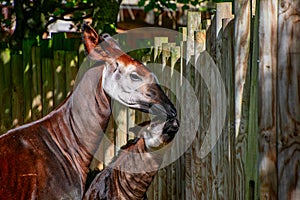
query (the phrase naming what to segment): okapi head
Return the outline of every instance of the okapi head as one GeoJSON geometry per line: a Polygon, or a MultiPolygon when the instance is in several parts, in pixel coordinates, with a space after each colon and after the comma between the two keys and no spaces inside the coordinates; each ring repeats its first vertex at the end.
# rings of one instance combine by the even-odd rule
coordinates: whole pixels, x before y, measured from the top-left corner
{"type": "Polygon", "coordinates": [[[122,51],[115,40],[107,34],[101,35],[99,36],[93,28],[86,24],[83,24],[83,38],[86,51],[91,59],[95,61],[105,61],[105,67],[103,71],[102,86],[105,92],[112,98],[124,105],[130,108],[135,109],[155,115],[163,115],[169,118],[174,118],[177,116],[177,112],[174,106],[162,90],[158,83],[157,77],[145,66],[122,51]]]}

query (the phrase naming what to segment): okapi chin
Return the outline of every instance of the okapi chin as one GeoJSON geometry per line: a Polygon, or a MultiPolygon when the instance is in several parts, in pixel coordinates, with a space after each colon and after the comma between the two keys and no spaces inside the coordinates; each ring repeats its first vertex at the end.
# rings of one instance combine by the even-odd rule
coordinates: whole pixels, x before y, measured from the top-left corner
{"type": "Polygon", "coordinates": [[[109,165],[98,174],[96,176],[92,182],[88,187],[83,199],[86,200],[106,200],[110,199],[127,200],[139,200],[146,199],[146,192],[159,168],[163,159],[164,152],[162,148],[169,144],[173,139],[178,130],[179,126],[177,119],[171,119],[166,121],[154,121],[149,124],[143,124],[143,127],[137,127],[133,129],[137,137],[133,140],[128,141],[126,145],[122,147],[118,154],[109,165]]]}

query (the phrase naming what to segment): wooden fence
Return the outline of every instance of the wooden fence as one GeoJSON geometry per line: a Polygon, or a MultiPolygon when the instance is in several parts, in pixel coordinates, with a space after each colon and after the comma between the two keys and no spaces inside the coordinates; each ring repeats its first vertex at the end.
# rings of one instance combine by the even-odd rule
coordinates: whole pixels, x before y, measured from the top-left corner
{"type": "MultiPolygon", "coordinates": [[[[153,47],[143,58],[134,52],[131,54],[146,63],[155,62],[170,67],[178,72],[191,84],[199,102],[200,124],[192,144],[184,154],[173,163],[159,171],[148,191],[148,199],[300,199],[299,169],[300,119],[300,48],[299,3],[287,1],[264,0],[256,1],[240,0],[235,2],[233,12],[231,3],[218,3],[216,13],[211,20],[201,21],[201,12],[188,12],[188,26],[180,29],[182,33],[180,40],[159,35],[152,40],[153,47]],[[198,72],[204,65],[217,67],[222,78],[227,98],[220,101],[226,101],[227,113],[222,133],[217,139],[215,135],[210,136],[210,142],[218,139],[214,147],[206,157],[201,156],[201,147],[208,133],[207,128],[214,125],[211,121],[211,110],[216,106],[216,102],[210,98],[210,92],[207,87],[207,80],[213,81],[211,74],[205,82],[198,72]],[[199,60],[205,57],[207,51],[213,61],[200,60],[201,65],[198,65],[199,60]]],[[[58,33],[50,40],[24,40],[22,54],[13,54],[4,46],[1,51],[0,66],[0,118],[1,134],[11,128],[39,118],[48,113],[64,99],[73,86],[77,71],[84,58],[83,46],[76,34],[58,33]]],[[[113,117],[106,134],[108,140],[103,142],[91,167],[105,167],[120,146],[126,142],[131,136],[127,134],[130,126],[144,120],[147,116],[115,104],[113,117]]],[[[171,74],[162,73],[161,69],[153,68],[161,82],[169,88],[177,91],[184,103],[188,95],[181,81],[173,78],[171,74]]],[[[180,117],[184,120],[197,106],[189,104],[180,105],[179,100],[166,89],[166,91],[179,110],[180,117]]],[[[187,123],[198,124],[190,117],[187,123]]],[[[181,148],[180,144],[174,144],[174,149],[181,148]]],[[[209,84],[221,84],[213,82],[209,84]]],[[[185,134],[185,130],[179,129],[185,134]]]]}

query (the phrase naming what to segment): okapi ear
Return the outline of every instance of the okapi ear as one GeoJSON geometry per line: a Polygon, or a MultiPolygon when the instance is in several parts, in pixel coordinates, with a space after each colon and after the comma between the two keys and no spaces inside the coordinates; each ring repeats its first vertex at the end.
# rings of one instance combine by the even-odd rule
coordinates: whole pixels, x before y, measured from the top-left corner
{"type": "Polygon", "coordinates": [[[135,134],[136,137],[141,137],[143,136],[143,132],[142,134],[141,131],[143,128],[148,127],[151,121],[147,121],[143,122],[139,124],[136,126],[129,128],[129,131],[135,134]]]}
{"type": "Polygon", "coordinates": [[[97,33],[92,27],[85,23],[83,23],[82,28],[82,37],[85,48],[86,54],[90,54],[95,47],[99,44],[99,37],[97,33]]]}
{"type": "Polygon", "coordinates": [[[141,126],[136,126],[134,127],[129,128],[129,131],[135,134],[136,137],[142,128],[141,126]]]}
{"type": "Polygon", "coordinates": [[[82,26],[82,37],[85,48],[85,52],[87,56],[88,55],[91,60],[98,61],[111,61],[111,58],[106,51],[102,48],[100,44],[103,40],[103,38],[99,36],[95,30],[90,26],[88,24],[84,23],[82,26]]]}

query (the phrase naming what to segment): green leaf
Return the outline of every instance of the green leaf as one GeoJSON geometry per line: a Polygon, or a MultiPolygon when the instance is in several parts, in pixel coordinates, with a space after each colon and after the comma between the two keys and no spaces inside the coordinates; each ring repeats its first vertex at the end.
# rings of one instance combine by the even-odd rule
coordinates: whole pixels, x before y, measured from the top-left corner
{"type": "Polygon", "coordinates": [[[66,4],[67,9],[68,8],[71,8],[75,6],[74,2],[70,2],[69,0],[66,4]]]}
{"type": "Polygon", "coordinates": [[[177,0],[178,3],[188,4],[189,2],[189,0],[177,0]]]}
{"type": "Polygon", "coordinates": [[[177,5],[174,3],[169,3],[168,2],[167,7],[175,11],[177,9],[177,5]]]}
{"type": "Polygon", "coordinates": [[[154,9],[154,5],[150,3],[148,4],[144,7],[144,11],[147,12],[148,12],[154,9]]]}
{"type": "Polygon", "coordinates": [[[5,19],[7,20],[3,20],[3,23],[7,26],[11,26],[12,24],[11,20],[9,19],[5,19]]]}
{"type": "Polygon", "coordinates": [[[144,0],[140,0],[138,3],[139,8],[140,7],[144,6],[146,1],[144,0]]]}
{"type": "Polygon", "coordinates": [[[184,10],[188,10],[189,9],[189,5],[185,4],[182,8],[184,10]]]}
{"type": "Polygon", "coordinates": [[[55,15],[53,16],[58,16],[64,12],[64,10],[60,8],[56,8],[53,13],[55,15]]]}
{"type": "Polygon", "coordinates": [[[194,7],[195,6],[199,4],[199,1],[195,0],[196,1],[191,1],[191,3],[194,7]]]}

